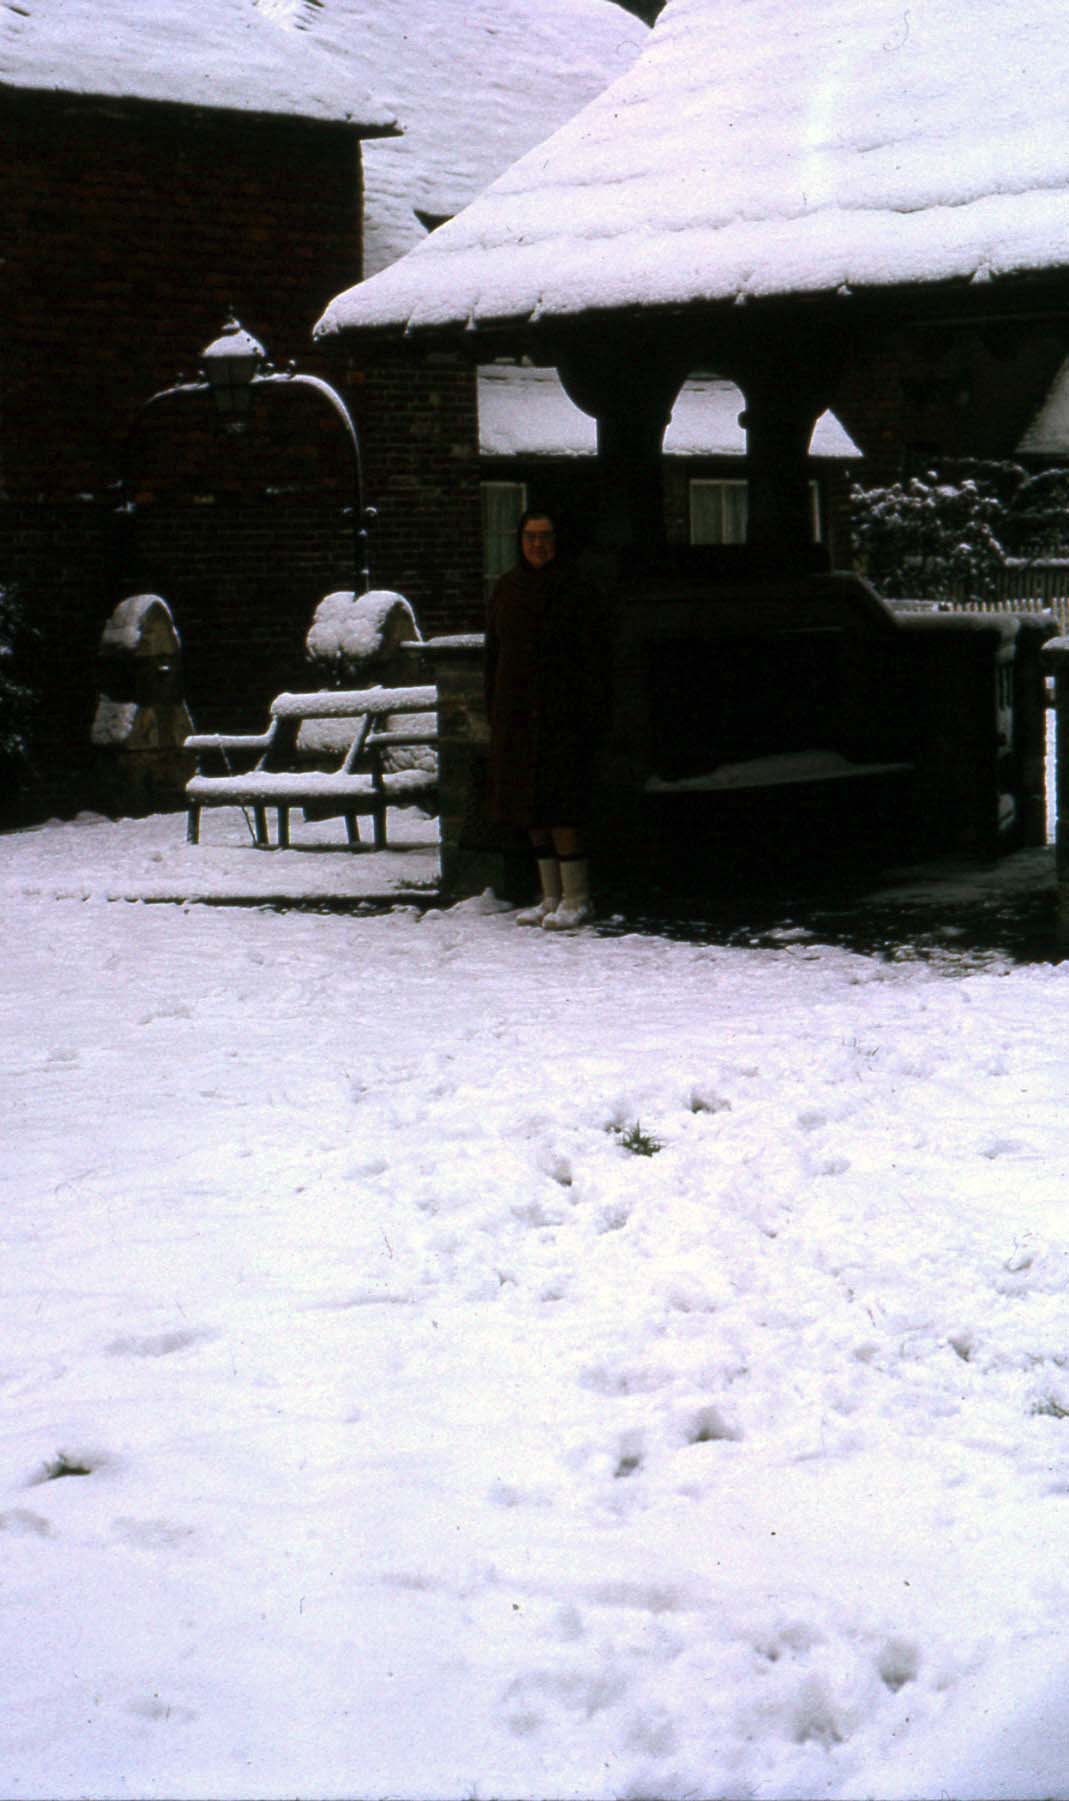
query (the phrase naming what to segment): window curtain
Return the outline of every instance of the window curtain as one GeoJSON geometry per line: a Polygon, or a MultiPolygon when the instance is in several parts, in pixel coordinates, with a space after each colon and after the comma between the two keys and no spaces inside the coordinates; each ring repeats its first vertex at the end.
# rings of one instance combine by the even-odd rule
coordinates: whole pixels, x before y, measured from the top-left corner
{"type": "Polygon", "coordinates": [[[519,522],[526,505],[526,485],[521,483],[499,482],[484,482],[481,489],[482,503],[484,589],[487,598],[500,575],[513,566],[516,560],[516,535],[519,522]]]}

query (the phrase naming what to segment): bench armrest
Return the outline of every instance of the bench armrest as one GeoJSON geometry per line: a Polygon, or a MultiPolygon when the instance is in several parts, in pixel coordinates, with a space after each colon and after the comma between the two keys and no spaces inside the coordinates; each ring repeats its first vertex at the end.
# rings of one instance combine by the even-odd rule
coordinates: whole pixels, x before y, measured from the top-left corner
{"type": "Polygon", "coordinates": [[[435,731],[407,732],[390,730],[375,733],[369,740],[367,746],[368,750],[403,746],[437,746],[440,741],[440,735],[435,731]]]}
{"type": "Polygon", "coordinates": [[[266,749],[272,742],[273,734],[269,731],[261,734],[240,735],[236,734],[194,734],[185,738],[183,748],[192,751],[255,751],[266,749]]]}
{"type": "Polygon", "coordinates": [[[346,718],[365,714],[380,716],[393,712],[429,712],[435,710],[438,702],[437,688],[428,686],[398,689],[380,688],[361,690],[333,690],[310,693],[281,693],[271,703],[271,715],[276,718],[301,719],[346,718]]]}

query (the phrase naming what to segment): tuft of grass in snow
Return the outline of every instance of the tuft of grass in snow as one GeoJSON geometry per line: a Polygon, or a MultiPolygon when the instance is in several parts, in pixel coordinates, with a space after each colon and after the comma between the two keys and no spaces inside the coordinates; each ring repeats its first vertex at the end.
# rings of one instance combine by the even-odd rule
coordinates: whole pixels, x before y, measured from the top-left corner
{"type": "Polygon", "coordinates": [[[640,1123],[637,1119],[629,1127],[613,1123],[608,1129],[618,1140],[622,1148],[634,1155],[652,1157],[664,1148],[663,1142],[643,1130],[640,1123]]]}

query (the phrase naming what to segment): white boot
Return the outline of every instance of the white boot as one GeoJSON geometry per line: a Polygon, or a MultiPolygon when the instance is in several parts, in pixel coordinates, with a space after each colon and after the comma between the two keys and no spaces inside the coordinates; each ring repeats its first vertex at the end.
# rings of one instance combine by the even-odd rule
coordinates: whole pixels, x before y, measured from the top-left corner
{"type": "Polygon", "coordinates": [[[552,912],[548,912],[542,922],[544,930],[575,930],[593,916],[589,890],[589,865],[586,857],[564,858],[560,864],[562,891],[561,900],[552,912]]]}
{"type": "Polygon", "coordinates": [[[561,901],[562,887],[560,866],[555,856],[540,856],[537,860],[537,865],[542,896],[534,906],[520,910],[515,916],[515,924],[523,926],[539,927],[543,925],[546,919],[556,908],[561,901]]]}

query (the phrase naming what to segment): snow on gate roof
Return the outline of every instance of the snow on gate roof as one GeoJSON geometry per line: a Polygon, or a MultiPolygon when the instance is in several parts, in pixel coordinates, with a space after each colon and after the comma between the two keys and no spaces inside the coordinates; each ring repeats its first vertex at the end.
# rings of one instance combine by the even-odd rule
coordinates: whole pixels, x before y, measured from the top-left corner
{"type": "Polygon", "coordinates": [[[159,102],[257,114],[275,114],[356,125],[364,135],[391,132],[397,126],[392,108],[370,97],[358,72],[347,71],[308,39],[294,41],[256,0],[105,0],[0,0],[0,87],[159,102]]]}
{"type": "Polygon", "coordinates": [[[506,171],[475,203],[392,269],[334,299],[319,329],[422,327],[574,315],[590,309],[667,305],[961,278],[978,280],[1069,265],[1069,33],[1061,0],[912,0],[675,0],[669,0],[640,58],[577,117],[506,171]]]}

